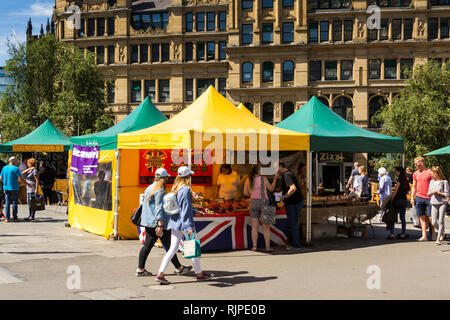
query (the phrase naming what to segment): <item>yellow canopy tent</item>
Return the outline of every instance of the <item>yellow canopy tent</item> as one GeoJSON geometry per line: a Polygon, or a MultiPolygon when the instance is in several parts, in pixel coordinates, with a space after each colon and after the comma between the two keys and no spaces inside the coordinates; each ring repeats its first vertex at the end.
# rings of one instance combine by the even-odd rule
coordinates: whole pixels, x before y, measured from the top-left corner
{"type": "Polygon", "coordinates": [[[256,118],[252,112],[249,111],[251,110],[249,110],[241,103],[240,103],[237,108],[246,113],[256,118]]]}

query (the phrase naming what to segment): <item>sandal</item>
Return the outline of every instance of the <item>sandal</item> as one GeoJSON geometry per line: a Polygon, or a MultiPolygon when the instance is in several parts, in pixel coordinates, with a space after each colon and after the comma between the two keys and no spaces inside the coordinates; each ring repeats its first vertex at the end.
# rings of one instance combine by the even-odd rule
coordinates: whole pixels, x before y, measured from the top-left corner
{"type": "Polygon", "coordinates": [[[255,251],[256,253],[257,249],[258,248],[251,248],[251,251],[255,251]]]}

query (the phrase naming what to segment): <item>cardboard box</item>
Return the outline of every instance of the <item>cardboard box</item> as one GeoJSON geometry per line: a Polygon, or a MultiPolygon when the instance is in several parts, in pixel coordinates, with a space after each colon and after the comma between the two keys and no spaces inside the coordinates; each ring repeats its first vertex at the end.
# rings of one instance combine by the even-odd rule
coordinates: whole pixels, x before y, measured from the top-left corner
{"type": "Polygon", "coordinates": [[[360,226],[352,226],[351,229],[350,236],[353,238],[366,238],[368,235],[368,230],[366,226],[362,225],[360,226]]]}

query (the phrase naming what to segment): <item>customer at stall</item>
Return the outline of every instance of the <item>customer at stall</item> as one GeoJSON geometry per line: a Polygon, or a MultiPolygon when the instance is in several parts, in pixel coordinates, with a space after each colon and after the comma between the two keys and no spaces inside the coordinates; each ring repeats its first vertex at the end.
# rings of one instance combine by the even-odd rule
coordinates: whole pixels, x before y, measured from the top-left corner
{"type": "MultiPolygon", "coordinates": [[[[167,229],[171,231],[171,244],[170,248],[166,253],[163,259],[157,276],[155,280],[163,284],[171,284],[164,276],[164,274],[170,260],[171,260],[178,250],[179,244],[184,234],[185,237],[188,233],[192,237],[194,234],[195,229],[194,220],[194,211],[192,208],[193,197],[191,187],[192,175],[195,173],[186,166],[181,166],[178,170],[178,175],[175,180],[171,191],[175,194],[177,203],[179,208],[179,213],[170,216],[167,229]]],[[[204,281],[212,279],[215,275],[202,271],[200,264],[200,260],[198,257],[192,259],[195,274],[196,272],[197,281],[204,281]]]]}
{"type": "Polygon", "coordinates": [[[52,205],[54,202],[52,191],[53,190],[53,186],[55,182],[55,175],[52,169],[42,161],[40,163],[39,173],[40,181],[41,188],[44,196],[44,198],[46,205],[48,200],[48,204],[52,205]]]}
{"type": "MultiPolygon", "coordinates": [[[[248,198],[250,198],[250,213],[252,228],[251,234],[252,242],[252,251],[257,251],[257,242],[259,233],[258,231],[260,222],[260,218],[262,214],[262,209],[265,202],[269,201],[268,190],[273,192],[276,184],[276,178],[271,185],[266,177],[262,177],[260,165],[253,165],[250,169],[247,181],[244,187],[244,195],[248,198]],[[262,184],[264,184],[264,199],[261,198],[262,192],[262,184]],[[263,179],[263,182],[260,180],[263,179]]],[[[266,252],[272,252],[273,250],[270,246],[270,226],[266,224],[263,224],[263,233],[265,242],[266,252]]]]}
{"type": "MultiPolygon", "coordinates": [[[[166,229],[169,219],[169,217],[163,209],[163,199],[166,194],[166,186],[168,179],[170,176],[164,168],[160,168],[156,170],[154,183],[152,184],[145,190],[144,195],[145,200],[142,205],[141,223],[140,225],[145,228],[146,233],[144,246],[141,249],[139,254],[138,267],[136,271],[136,277],[151,276],[152,274],[145,269],[145,265],[152,248],[159,238],[165,249],[168,250],[171,245],[171,231],[166,229]]],[[[176,269],[176,274],[183,274],[190,271],[192,267],[182,266],[179,261],[176,254],[175,254],[171,260],[176,269]]]]}
{"type": "Polygon", "coordinates": [[[359,175],[356,175],[356,184],[355,191],[359,196],[361,198],[368,199],[370,195],[369,190],[369,180],[367,170],[368,169],[364,166],[360,166],[359,169],[359,175]]]}
{"type": "Polygon", "coordinates": [[[5,166],[0,173],[0,183],[2,183],[5,195],[5,218],[4,222],[7,223],[10,221],[10,205],[12,204],[13,221],[18,223],[18,209],[19,187],[19,181],[24,184],[27,184],[22,175],[18,167],[18,160],[14,157],[9,157],[9,165],[5,166]]]}
{"type": "Polygon", "coordinates": [[[431,207],[432,223],[435,229],[438,229],[438,232],[436,240],[436,244],[439,245],[441,244],[445,237],[445,215],[447,207],[447,202],[446,200],[449,196],[449,183],[445,178],[441,169],[438,165],[431,168],[432,174],[432,179],[430,183],[428,193],[427,195],[431,197],[430,201],[431,207]]]}
{"type": "Polygon", "coordinates": [[[287,169],[286,165],[282,162],[279,162],[278,170],[275,176],[274,181],[281,177],[281,188],[283,193],[282,200],[285,205],[288,223],[288,230],[292,237],[292,246],[287,246],[286,250],[300,250],[301,248],[299,230],[298,224],[299,216],[304,204],[304,198],[303,198],[299,184],[295,176],[291,171],[287,169]]]}
{"type": "Polygon", "coordinates": [[[217,180],[217,184],[219,187],[219,192],[218,197],[227,200],[232,200],[237,198],[240,181],[240,178],[236,171],[232,170],[231,165],[227,164],[223,164],[220,168],[220,173],[217,180]]]}
{"type": "Polygon", "coordinates": [[[348,182],[346,186],[347,189],[350,189],[353,193],[356,186],[356,177],[360,174],[359,171],[359,162],[355,162],[354,164],[354,168],[351,173],[351,175],[348,182]]]}
{"type": "Polygon", "coordinates": [[[387,173],[387,170],[383,167],[382,167],[378,169],[378,173],[380,177],[379,182],[378,192],[377,192],[380,196],[380,203],[382,203],[384,199],[388,196],[392,194],[392,181],[390,177],[387,173]]]}
{"type": "Polygon", "coordinates": [[[424,161],[426,160],[422,157],[418,157],[414,159],[414,163],[417,169],[413,175],[413,184],[411,192],[411,203],[413,206],[415,205],[416,212],[419,217],[422,233],[422,237],[417,240],[420,241],[427,241],[427,234],[428,224],[430,224],[430,234],[432,239],[434,239],[435,233],[434,229],[431,222],[429,221],[429,217],[431,217],[431,213],[430,196],[428,196],[429,185],[432,179],[431,170],[426,167],[424,161]]]}
{"type": "Polygon", "coordinates": [[[35,158],[30,158],[27,162],[28,169],[24,170],[22,173],[27,183],[27,201],[29,208],[29,217],[25,220],[30,221],[35,220],[35,211],[31,209],[30,203],[31,199],[38,194],[39,180],[39,172],[37,168],[37,162],[35,158]]]}
{"type": "MultiPolygon", "coordinates": [[[[393,201],[393,205],[400,218],[401,224],[401,234],[397,235],[397,239],[404,239],[408,237],[406,233],[406,209],[408,205],[407,195],[410,191],[410,187],[406,172],[406,170],[402,167],[395,167],[395,173],[397,180],[392,196],[393,201]]],[[[391,227],[390,234],[387,239],[394,239],[395,225],[394,223],[391,227]]]]}

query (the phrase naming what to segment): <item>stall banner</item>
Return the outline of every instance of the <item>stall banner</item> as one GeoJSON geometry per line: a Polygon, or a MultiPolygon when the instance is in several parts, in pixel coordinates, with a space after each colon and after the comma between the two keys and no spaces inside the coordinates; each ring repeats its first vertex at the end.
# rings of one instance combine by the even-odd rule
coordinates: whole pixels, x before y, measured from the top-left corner
{"type": "MultiPolygon", "coordinates": [[[[145,186],[150,185],[154,180],[155,171],[159,168],[164,167],[171,176],[169,179],[168,184],[172,184],[176,177],[178,168],[183,165],[187,165],[186,163],[176,164],[172,158],[172,154],[173,150],[169,149],[163,150],[140,150],[139,177],[139,186],[145,186]]],[[[192,151],[191,156],[191,170],[196,173],[192,176],[192,184],[200,186],[212,186],[212,180],[213,170],[211,151],[192,151]],[[203,156],[202,164],[195,164],[195,160],[200,154],[201,152],[203,156]]],[[[183,151],[181,150],[176,154],[179,159],[183,157],[183,151]]]]}
{"type": "Polygon", "coordinates": [[[98,164],[99,156],[99,146],[89,147],[91,146],[85,146],[73,145],[70,171],[74,172],[78,174],[95,176],[98,164]]]}

